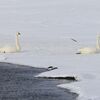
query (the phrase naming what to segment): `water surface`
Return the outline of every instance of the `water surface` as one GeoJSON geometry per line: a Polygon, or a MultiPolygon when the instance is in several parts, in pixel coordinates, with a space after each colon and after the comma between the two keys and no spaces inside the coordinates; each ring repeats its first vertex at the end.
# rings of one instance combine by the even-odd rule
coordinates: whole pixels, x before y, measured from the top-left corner
{"type": "Polygon", "coordinates": [[[20,65],[7,63],[0,63],[0,100],[76,100],[77,95],[73,93],[71,93],[67,90],[66,89],[62,89],[56,86],[58,84],[62,83],[64,80],[45,79],[33,77],[36,75],[44,71],[46,71],[46,69],[38,68],[31,67],[27,66],[20,65]]]}

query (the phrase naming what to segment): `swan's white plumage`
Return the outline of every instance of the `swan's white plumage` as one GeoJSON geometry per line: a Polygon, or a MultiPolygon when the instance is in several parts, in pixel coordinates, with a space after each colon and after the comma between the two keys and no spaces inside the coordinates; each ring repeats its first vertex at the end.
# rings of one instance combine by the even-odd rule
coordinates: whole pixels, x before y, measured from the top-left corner
{"type": "Polygon", "coordinates": [[[0,53],[12,53],[19,52],[21,49],[19,42],[19,37],[20,33],[18,33],[20,32],[16,33],[16,42],[15,46],[11,46],[11,45],[4,46],[1,48],[0,49],[0,53]]]}
{"type": "Polygon", "coordinates": [[[86,47],[87,48],[82,48],[78,50],[78,53],[82,54],[95,53],[97,52],[97,49],[96,48],[92,48],[86,47]]]}
{"type": "Polygon", "coordinates": [[[94,48],[88,47],[82,48],[78,50],[77,54],[87,54],[100,53],[100,42],[99,44],[100,40],[100,35],[97,36],[97,40],[96,47],[94,48]]]}

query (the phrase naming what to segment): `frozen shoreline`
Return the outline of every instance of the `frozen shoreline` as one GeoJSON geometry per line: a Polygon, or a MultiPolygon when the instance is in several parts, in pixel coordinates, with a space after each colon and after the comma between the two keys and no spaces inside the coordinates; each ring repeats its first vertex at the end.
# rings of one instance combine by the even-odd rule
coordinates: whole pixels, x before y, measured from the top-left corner
{"type": "Polygon", "coordinates": [[[70,84],[66,84],[62,85],[59,84],[59,86],[64,88],[68,88],[73,91],[74,91],[79,94],[79,100],[83,98],[85,98],[82,100],[86,100],[90,99],[95,100],[99,100],[99,86],[98,84],[100,83],[99,78],[100,80],[99,69],[99,54],[95,55],[74,55],[74,56],[70,54],[66,56],[60,56],[60,58],[56,56],[54,56],[46,55],[48,56],[40,55],[41,54],[37,55],[37,54],[33,56],[34,55],[30,52],[23,52],[25,53],[6,54],[2,54],[1,59],[1,61],[13,63],[17,64],[35,66],[35,67],[44,68],[42,67],[47,68],[51,64],[58,67],[58,69],[53,70],[42,73],[39,75],[37,76],[46,77],[60,77],[71,76],[78,77],[76,78],[80,81],[75,83],[70,84]],[[88,66],[84,67],[85,62],[87,62],[88,66]],[[94,63],[94,60],[96,60],[96,63],[94,63]],[[70,61],[74,62],[72,63],[68,62],[70,61]],[[92,87],[97,86],[94,88],[92,87]],[[91,90],[93,89],[94,91],[91,90]],[[23,58],[24,56],[24,60],[23,58]],[[95,67],[96,65],[96,69],[95,67]],[[6,58],[8,59],[5,59],[6,58]]]}
{"type": "MultiPolygon", "coordinates": [[[[64,91],[66,90],[57,87],[56,85],[63,82],[63,81],[60,80],[44,79],[33,77],[36,75],[42,72],[46,71],[46,69],[42,68],[33,68],[35,67],[21,65],[8,63],[1,63],[0,61],[0,100],[14,100],[19,99],[24,100],[28,99],[26,100],[48,100],[46,99],[51,100],[76,100],[77,94],[70,93],[69,90],[64,91]]],[[[64,81],[67,82],[69,81],[64,81]]]]}

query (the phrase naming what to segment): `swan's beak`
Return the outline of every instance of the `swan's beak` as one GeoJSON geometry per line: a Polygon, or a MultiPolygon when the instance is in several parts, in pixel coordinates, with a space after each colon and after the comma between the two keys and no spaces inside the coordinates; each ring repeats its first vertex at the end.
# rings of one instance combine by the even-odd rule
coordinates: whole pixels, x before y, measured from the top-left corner
{"type": "Polygon", "coordinates": [[[18,35],[20,35],[22,34],[18,32],[18,35]]]}

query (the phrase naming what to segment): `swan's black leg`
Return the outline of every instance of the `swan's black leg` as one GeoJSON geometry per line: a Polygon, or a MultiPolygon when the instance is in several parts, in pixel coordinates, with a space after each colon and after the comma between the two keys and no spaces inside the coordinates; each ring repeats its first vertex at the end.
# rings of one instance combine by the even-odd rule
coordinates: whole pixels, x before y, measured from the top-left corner
{"type": "Polygon", "coordinates": [[[76,54],[81,54],[81,52],[77,52],[76,54]]]}

